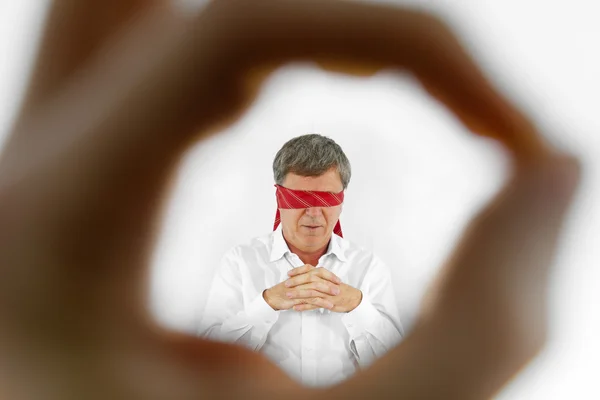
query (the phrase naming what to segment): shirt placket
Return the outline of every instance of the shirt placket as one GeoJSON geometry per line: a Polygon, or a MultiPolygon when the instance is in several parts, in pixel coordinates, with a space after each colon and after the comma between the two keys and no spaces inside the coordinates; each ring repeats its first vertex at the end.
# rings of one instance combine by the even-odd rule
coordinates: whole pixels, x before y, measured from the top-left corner
{"type": "MultiPolygon", "coordinates": [[[[302,343],[302,375],[304,384],[314,385],[318,385],[318,349],[319,341],[324,339],[320,338],[319,327],[319,318],[324,314],[329,312],[329,310],[319,309],[302,312],[302,333],[301,337],[302,343]]],[[[326,254],[319,259],[318,265],[325,267],[326,269],[330,269],[326,254]]]]}
{"type": "MultiPolygon", "coordinates": [[[[316,350],[317,322],[317,316],[313,309],[313,311],[308,311],[300,312],[301,328],[300,341],[300,358],[302,382],[308,385],[315,385],[317,377],[316,350]]],[[[290,265],[290,269],[300,267],[304,264],[297,255],[288,253],[288,260],[290,265]]]]}
{"type": "Polygon", "coordinates": [[[316,360],[317,328],[317,320],[318,314],[314,310],[302,312],[302,333],[301,337],[302,343],[302,372],[303,382],[309,385],[315,385],[317,382],[317,364],[316,360]]]}

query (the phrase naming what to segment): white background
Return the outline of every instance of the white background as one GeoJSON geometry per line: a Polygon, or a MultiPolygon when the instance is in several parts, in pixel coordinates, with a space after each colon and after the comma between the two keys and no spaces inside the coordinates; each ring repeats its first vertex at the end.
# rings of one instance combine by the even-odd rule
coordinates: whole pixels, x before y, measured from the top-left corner
{"type": "MultiPolygon", "coordinates": [[[[316,131],[339,142],[351,161],[353,172],[341,220],[346,238],[375,251],[391,268],[403,322],[409,329],[426,286],[455,243],[468,218],[497,190],[505,175],[505,161],[494,143],[469,135],[445,109],[427,97],[410,78],[385,73],[369,79],[357,79],[321,72],[306,65],[286,67],[272,76],[254,108],[226,132],[192,148],[183,160],[177,185],[165,212],[165,222],[152,267],[150,306],[159,320],[173,328],[192,332],[203,307],[212,276],[222,253],[232,246],[269,232],[276,212],[271,163],[282,143],[295,136],[316,131]]],[[[600,370],[600,272],[596,239],[600,238],[600,226],[597,202],[600,179],[600,96],[600,26],[596,17],[600,8],[595,1],[505,0],[412,1],[450,16],[452,24],[494,82],[529,113],[549,136],[582,155],[586,177],[566,231],[551,285],[550,340],[544,352],[499,395],[498,399],[600,399],[600,385],[596,384],[600,370]]],[[[47,1],[7,1],[0,2],[0,146],[5,138],[21,94],[47,1]]]]}

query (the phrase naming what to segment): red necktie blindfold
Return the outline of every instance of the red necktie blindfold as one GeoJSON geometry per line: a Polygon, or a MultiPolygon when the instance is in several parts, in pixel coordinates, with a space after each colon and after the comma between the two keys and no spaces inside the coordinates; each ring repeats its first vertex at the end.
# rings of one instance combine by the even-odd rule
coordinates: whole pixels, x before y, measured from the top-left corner
{"type": "MultiPolygon", "coordinates": [[[[278,208],[276,214],[273,231],[277,228],[280,222],[280,214],[279,209],[298,209],[314,207],[332,207],[342,204],[344,197],[344,192],[334,193],[328,192],[314,191],[292,190],[279,185],[274,185],[277,189],[276,195],[278,208]]],[[[343,238],[339,219],[334,228],[334,233],[343,238]]]]}

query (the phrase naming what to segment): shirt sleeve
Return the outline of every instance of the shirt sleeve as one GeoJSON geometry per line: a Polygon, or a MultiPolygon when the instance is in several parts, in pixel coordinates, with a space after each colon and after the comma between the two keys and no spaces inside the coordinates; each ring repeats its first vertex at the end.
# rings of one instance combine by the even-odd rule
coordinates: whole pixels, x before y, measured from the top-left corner
{"type": "Polygon", "coordinates": [[[271,308],[264,299],[260,291],[245,301],[244,296],[243,283],[244,279],[239,268],[244,262],[235,247],[223,257],[214,277],[204,311],[199,324],[198,335],[212,340],[241,344],[253,350],[259,350],[265,342],[268,333],[277,320],[279,313],[271,308]]]}
{"type": "Polygon", "coordinates": [[[362,291],[363,297],[361,303],[353,310],[342,316],[342,320],[349,334],[350,340],[350,347],[356,358],[361,368],[368,366],[376,359],[398,344],[402,338],[403,330],[392,285],[390,272],[386,265],[379,259],[373,256],[361,285],[358,289],[362,291]]]}

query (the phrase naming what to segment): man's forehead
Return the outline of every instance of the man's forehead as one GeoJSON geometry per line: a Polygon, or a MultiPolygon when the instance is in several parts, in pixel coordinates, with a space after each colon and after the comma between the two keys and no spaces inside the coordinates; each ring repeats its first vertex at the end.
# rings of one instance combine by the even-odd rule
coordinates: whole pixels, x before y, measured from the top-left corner
{"type": "Polygon", "coordinates": [[[332,171],[330,170],[324,174],[317,176],[304,176],[291,172],[287,174],[282,186],[292,190],[297,190],[316,191],[337,193],[343,190],[343,185],[339,176],[336,170],[332,171]]]}

